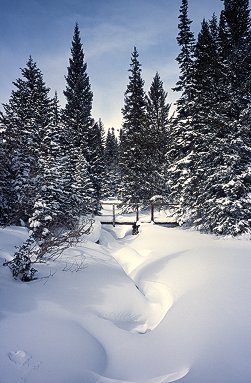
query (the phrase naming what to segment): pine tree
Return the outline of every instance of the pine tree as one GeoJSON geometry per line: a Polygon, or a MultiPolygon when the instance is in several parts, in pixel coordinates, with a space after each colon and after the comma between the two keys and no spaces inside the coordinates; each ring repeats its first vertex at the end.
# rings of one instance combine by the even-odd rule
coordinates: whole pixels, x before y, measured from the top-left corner
{"type": "Polygon", "coordinates": [[[104,149],[104,129],[102,121],[101,122],[100,118],[98,122],[93,122],[93,125],[89,132],[88,153],[86,158],[89,166],[90,179],[92,183],[92,194],[91,194],[94,212],[97,214],[99,213],[101,208],[100,203],[103,193],[103,179],[105,175],[104,149]]]}
{"type": "Polygon", "coordinates": [[[149,179],[148,179],[151,196],[158,195],[163,195],[166,193],[165,186],[165,155],[167,151],[169,128],[169,113],[170,105],[166,103],[167,94],[163,88],[163,84],[158,73],[156,73],[150,88],[147,99],[147,107],[148,129],[149,133],[148,135],[150,151],[148,155],[149,175],[149,179]]]}
{"type": "Polygon", "coordinates": [[[224,12],[226,23],[226,30],[229,37],[229,42],[230,50],[226,60],[229,68],[228,73],[228,81],[230,82],[229,101],[231,105],[229,112],[229,117],[238,120],[243,109],[245,109],[250,101],[251,87],[251,80],[250,76],[251,66],[251,60],[250,56],[251,46],[251,39],[249,1],[245,0],[234,1],[232,0],[224,0],[224,12]]]}
{"type": "Polygon", "coordinates": [[[119,163],[119,146],[118,141],[115,135],[115,128],[109,128],[107,134],[105,144],[104,156],[105,162],[106,173],[105,182],[105,197],[116,197],[118,192],[118,188],[120,180],[119,163]]]}
{"type": "Polygon", "coordinates": [[[8,104],[4,104],[4,113],[1,118],[5,128],[6,150],[10,159],[10,182],[12,192],[8,203],[11,209],[12,221],[19,222],[22,220],[27,223],[32,213],[37,186],[39,181],[38,164],[39,154],[47,149],[43,145],[43,141],[46,130],[51,121],[52,111],[52,102],[48,95],[49,89],[45,85],[41,71],[37,67],[36,63],[30,57],[25,68],[21,70],[23,78],[19,78],[13,83],[16,88],[12,93],[8,104]]]}
{"type": "Polygon", "coordinates": [[[9,212],[9,205],[8,207],[10,188],[9,181],[10,177],[9,170],[9,162],[10,160],[8,156],[8,151],[7,153],[4,137],[4,126],[0,127],[0,224],[5,224],[8,222],[9,212]]]}
{"type": "Polygon", "coordinates": [[[193,71],[193,64],[194,46],[195,42],[194,35],[190,28],[192,21],[188,17],[188,0],[183,0],[180,9],[179,22],[178,26],[179,30],[177,41],[181,49],[179,54],[176,59],[179,65],[180,70],[180,74],[179,79],[174,90],[181,92],[181,96],[177,102],[177,111],[181,117],[185,117],[189,115],[189,106],[192,101],[193,97],[192,85],[193,71]]]}
{"type": "Polygon", "coordinates": [[[221,14],[219,26],[215,15],[209,22],[203,21],[194,53],[192,87],[193,101],[190,116],[185,119],[182,127],[179,119],[172,134],[172,145],[169,152],[170,163],[170,184],[172,193],[181,204],[183,218],[191,224],[204,231],[220,234],[238,235],[244,233],[250,233],[250,178],[249,174],[250,160],[250,130],[248,126],[250,119],[250,93],[248,68],[250,61],[250,24],[248,18],[247,2],[225,1],[225,9],[221,14]]]}
{"type": "Polygon", "coordinates": [[[224,10],[221,15],[220,28],[220,37],[222,58],[224,71],[223,70],[222,83],[225,88],[221,102],[218,106],[220,117],[218,127],[216,131],[213,150],[214,154],[207,185],[208,199],[204,205],[205,216],[204,221],[204,226],[207,231],[212,231],[218,234],[225,234],[238,235],[244,233],[250,233],[250,200],[249,196],[250,184],[249,174],[250,158],[250,129],[248,125],[250,121],[250,75],[251,51],[250,46],[251,40],[248,1],[224,1],[224,10]]]}
{"type": "Polygon", "coordinates": [[[40,243],[53,237],[56,230],[60,228],[72,228],[77,219],[72,210],[72,206],[69,207],[67,203],[69,196],[67,188],[67,184],[69,181],[69,175],[67,178],[68,161],[65,161],[63,150],[61,146],[62,138],[62,129],[60,125],[55,123],[55,118],[53,123],[51,123],[48,127],[43,139],[43,147],[47,149],[39,154],[38,165],[39,182],[37,188],[34,202],[33,213],[29,220],[29,225],[33,232],[33,235],[40,243]]]}
{"type": "Polygon", "coordinates": [[[193,112],[193,116],[190,122],[191,135],[192,139],[186,159],[186,170],[185,177],[186,181],[183,183],[182,192],[183,200],[182,207],[193,224],[199,226],[205,218],[203,203],[207,198],[208,186],[208,180],[212,172],[214,172],[212,164],[215,162],[215,148],[216,138],[218,130],[222,128],[223,123],[220,105],[223,99],[222,72],[222,67],[218,41],[219,31],[216,16],[214,15],[210,22],[203,20],[195,50],[193,88],[194,99],[193,112]]]}
{"type": "Polygon", "coordinates": [[[57,91],[55,91],[55,95],[54,95],[52,107],[53,115],[52,119],[54,126],[58,126],[61,121],[61,112],[59,104],[59,102],[58,98],[57,91]]]}
{"type": "Polygon", "coordinates": [[[170,122],[170,130],[169,145],[166,157],[167,165],[168,183],[167,181],[169,199],[174,203],[180,206],[179,210],[181,215],[183,214],[183,205],[186,198],[185,195],[184,185],[188,185],[190,178],[190,157],[193,152],[196,132],[195,133],[192,125],[194,101],[194,57],[195,41],[194,36],[190,28],[192,22],[188,17],[188,0],[182,0],[180,9],[179,22],[178,26],[179,30],[177,40],[181,50],[177,58],[180,69],[180,73],[179,80],[176,85],[175,91],[180,91],[181,95],[177,103],[177,108],[176,115],[170,122]]]}
{"type": "Polygon", "coordinates": [[[95,205],[93,199],[94,190],[93,187],[93,183],[91,182],[90,175],[88,169],[88,164],[83,154],[83,152],[80,147],[73,183],[72,186],[73,192],[73,196],[72,196],[75,200],[75,204],[76,210],[74,213],[75,217],[82,217],[87,215],[92,212],[95,213],[95,205]],[[94,209],[93,211],[90,209],[94,209]]]}
{"type": "Polygon", "coordinates": [[[66,105],[63,114],[63,120],[65,124],[69,138],[73,141],[74,146],[78,147],[82,146],[85,151],[88,146],[88,132],[92,123],[92,119],[91,115],[93,96],[87,71],[87,64],[84,59],[84,54],[80,36],[79,27],[77,23],[75,26],[71,51],[71,57],[69,61],[68,73],[66,77],[66,89],[64,92],[66,99],[66,105]]]}
{"type": "Polygon", "coordinates": [[[111,130],[109,127],[107,134],[105,144],[105,160],[108,167],[109,164],[113,164],[117,165],[118,163],[118,140],[115,135],[115,130],[112,126],[111,130]]]}
{"type": "Polygon", "coordinates": [[[147,147],[148,140],[145,141],[147,132],[146,117],[146,96],[144,90],[144,82],[141,76],[141,65],[138,59],[138,53],[135,46],[131,58],[129,81],[125,94],[124,107],[122,110],[123,118],[123,125],[121,137],[120,152],[121,180],[121,190],[120,192],[123,200],[129,202],[143,202],[149,198],[148,191],[145,183],[147,179],[147,165],[146,160],[148,153],[151,149],[147,147]]]}
{"type": "Polygon", "coordinates": [[[192,90],[192,101],[187,109],[190,112],[185,115],[178,112],[178,117],[173,119],[170,141],[171,142],[166,160],[169,161],[169,170],[168,168],[170,193],[172,200],[180,205],[181,223],[184,219],[189,220],[190,224],[199,225],[202,219],[203,212],[203,207],[198,201],[203,201],[202,194],[206,198],[205,182],[208,178],[212,164],[213,151],[212,147],[215,143],[216,132],[219,128],[219,124],[222,119],[219,106],[223,100],[224,90],[222,77],[223,69],[221,62],[219,43],[219,30],[216,16],[214,14],[212,18],[209,22],[203,20],[200,32],[198,36],[198,40],[193,50],[193,56],[192,75],[190,79],[190,90],[192,90]]]}
{"type": "Polygon", "coordinates": [[[83,200],[89,205],[85,207],[81,206],[81,211],[92,211],[92,201],[94,198],[98,206],[97,198],[100,198],[100,185],[95,181],[98,175],[94,174],[94,166],[93,164],[95,155],[89,145],[95,145],[92,140],[96,133],[96,128],[91,115],[93,96],[87,71],[87,64],[84,59],[84,54],[80,36],[79,26],[76,23],[72,42],[71,55],[69,62],[68,73],[66,77],[66,89],[64,93],[66,100],[66,105],[62,115],[62,119],[65,129],[65,141],[64,145],[66,153],[69,158],[70,164],[69,174],[71,175],[71,183],[73,188],[70,194],[69,198],[74,200],[70,203],[73,207],[78,199],[73,194],[76,190],[74,184],[78,178],[77,184],[81,186],[81,191],[85,190],[89,195],[83,196],[83,200]],[[82,183],[79,178],[81,175],[80,168],[80,164],[84,165],[82,183]],[[87,182],[86,187],[83,186],[83,182],[87,182]],[[90,182],[94,184],[90,188],[90,182]],[[87,175],[89,171],[89,178],[87,175]]]}

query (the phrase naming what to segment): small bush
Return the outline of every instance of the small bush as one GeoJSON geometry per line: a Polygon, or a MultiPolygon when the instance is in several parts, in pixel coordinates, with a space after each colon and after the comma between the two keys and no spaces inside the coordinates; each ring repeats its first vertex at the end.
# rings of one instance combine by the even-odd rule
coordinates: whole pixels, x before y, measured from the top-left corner
{"type": "Polygon", "coordinates": [[[15,252],[14,257],[11,261],[5,262],[4,265],[9,267],[11,269],[13,277],[16,279],[19,279],[24,282],[28,282],[33,280],[35,279],[34,275],[35,275],[37,271],[36,269],[32,267],[33,263],[31,259],[31,255],[34,251],[36,246],[35,240],[31,237],[29,237],[19,249],[15,252]]]}

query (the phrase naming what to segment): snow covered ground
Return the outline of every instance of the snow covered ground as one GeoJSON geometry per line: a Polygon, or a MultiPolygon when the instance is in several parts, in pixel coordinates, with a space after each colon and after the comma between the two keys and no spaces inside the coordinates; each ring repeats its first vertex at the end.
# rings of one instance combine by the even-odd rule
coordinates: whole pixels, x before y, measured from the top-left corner
{"type": "Polygon", "coordinates": [[[251,379],[251,242],[246,240],[221,239],[178,228],[166,228],[151,224],[141,224],[139,236],[132,236],[130,226],[106,226],[101,229],[98,222],[92,237],[77,247],[69,249],[57,261],[38,265],[39,279],[29,283],[13,281],[8,268],[2,266],[4,259],[11,259],[15,245],[22,243],[27,234],[24,228],[10,227],[0,231],[0,383],[112,383],[116,382],[131,383],[164,383],[178,381],[186,383],[249,383],[251,379]],[[99,238],[99,244],[94,242],[99,238]]]}

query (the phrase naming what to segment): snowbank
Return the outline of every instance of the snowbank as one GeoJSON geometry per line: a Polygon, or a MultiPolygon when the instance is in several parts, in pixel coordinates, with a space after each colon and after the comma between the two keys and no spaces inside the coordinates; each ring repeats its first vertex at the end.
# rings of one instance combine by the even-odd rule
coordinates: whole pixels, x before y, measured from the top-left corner
{"type": "MultiPolygon", "coordinates": [[[[26,284],[12,280],[9,269],[0,266],[0,359],[1,383],[43,383],[118,383],[164,383],[176,381],[187,383],[246,383],[251,381],[250,355],[251,351],[251,305],[250,294],[251,242],[223,239],[175,228],[165,228],[149,224],[141,224],[139,236],[131,236],[131,228],[124,226],[114,228],[107,226],[103,229],[97,224],[96,237],[66,251],[61,258],[51,263],[38,265],[40,279],[26,284]],[[100,244],[95,243],[98,237],[100,244]]],[[[24,228],[7,228],[0,231],[0,265],[5,258],[10,259],[17,245],[28,236],[24,228]]]]}

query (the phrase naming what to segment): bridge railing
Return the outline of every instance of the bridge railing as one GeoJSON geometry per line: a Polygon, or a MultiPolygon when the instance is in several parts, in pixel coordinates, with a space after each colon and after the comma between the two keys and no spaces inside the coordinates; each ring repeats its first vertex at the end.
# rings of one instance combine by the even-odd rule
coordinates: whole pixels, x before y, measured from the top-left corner
{"type": "MultiPolygon", "coordinates": [[[[144,211],[144,223],[146,218],[145,211],[146,213],[147,209],[151,211],[147,215],[150,219],[146,221],[160,224],[168,224],[172,223],[175,224],[176,220],[169,221],[171,219],[162,220],[158,220],[156,213],[158,207],[158,211],[165,207],[165,210],[169,210],[169,211],[177,209],[178,205],[170,204],[163,202],[154,202],[150,201],[149,204],[144,206],[143,212],[139,208],[143,205],[139,203],[126,203],[118,201],[102,201],[102,206],[112,206],[110,217],[112,216],[112,221],[104,221],[105,215],[101,215],[100,218],[101,223],[106,224],[111,224],[115,227],[116,224],[132,224],[140,220],[140,214],[142,218],[144,211]],[[131,213],[136,214],[132,216],[126,216],[127,220],[118,221],[116,220],[117,214],[116,208],[121,210],[121,208],[125,210],[130,210],[131,213]]],[[[169,218],[173,215],[169,216],[169,218]]]]}

